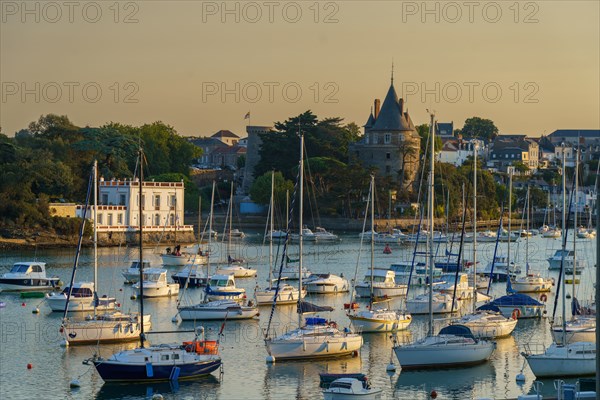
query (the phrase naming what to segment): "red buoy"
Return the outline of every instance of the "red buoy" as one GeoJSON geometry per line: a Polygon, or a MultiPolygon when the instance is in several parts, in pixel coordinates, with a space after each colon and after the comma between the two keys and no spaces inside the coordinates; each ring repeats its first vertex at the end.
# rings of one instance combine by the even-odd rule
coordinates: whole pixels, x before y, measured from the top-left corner
{"type": "Polygon", "coordinates": [[[23,301],[22,306],[25,307],[26,305],[25,301],[24,303],[23,301]]]}
{"type": "Polygon", "coordinates": [[[28,363],[27,365],[27,369],[32,369],[32,367],[33,367],[31,363],[28,363]]]}
{"type": "Polygon", "coordinates": [[[430,397],[434,399],[437,398],[437,392],[434,390],[433,389],[430,395],[430,397]]]}

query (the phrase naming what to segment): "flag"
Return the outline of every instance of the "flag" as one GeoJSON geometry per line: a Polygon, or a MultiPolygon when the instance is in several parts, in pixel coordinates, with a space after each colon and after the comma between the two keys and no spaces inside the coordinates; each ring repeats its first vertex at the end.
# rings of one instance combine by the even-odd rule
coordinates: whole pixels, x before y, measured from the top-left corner
{"type": "Polygon", "coordinates": [[[244,119],[250,119],[250,112],[247,112],[245,115],[244,119]]]}

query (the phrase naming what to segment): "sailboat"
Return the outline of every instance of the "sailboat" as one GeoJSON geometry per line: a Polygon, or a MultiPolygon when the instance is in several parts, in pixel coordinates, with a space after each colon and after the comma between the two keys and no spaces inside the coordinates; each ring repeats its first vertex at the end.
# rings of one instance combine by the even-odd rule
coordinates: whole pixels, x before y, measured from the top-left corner
{"type": "MultiPolygon", "coordinates": [[[[129,382],[152,381],[176,381],[180,379],[194,379],[211,373],[219,368],[222,363],[218,350],[218,343],[210,343],[211,350],[205,352],[210,344],[203,338],[204,331],[202,327],[196,329],[194,339],[181,345],[175,344],[159,344],[145,347],[146,336],[143,323],[139,335],[140,346],[134,349],[121,351],[105,359],[96,355],[83,363],[92,363],[103,380],[107,382],[118,381],[129,382]]],[[[139,254],[139,260],[143,260],[143,216],[142,211],[143,171],[142,165],[143,155],[141,147],[139,153],[139,254]]],[[[144,315],[144,299],[143,292],[144,288],[143,269],[143,263],[140,272],[140,290],[142,294],[140,298],[140,315],[144,315]]]]}
{"type": "Polygon", "coordinates": [[[277,279],[273,279],[273,239],[275,239],[274,232],[274,178],[275,172],[272,170],[271,185],[271,196],[269,210],[269,218],[270,228],[268,233],[269,237],[269,283],[275,283],[263,289],[257,287],[255,291],[255,297],[259,305],[267,305],[276,304],[280,305],[297,303],[300,298],[304,298],[306,291],[303,291],[301,297],[298,289],[286,283],[285,280],[277,279]]]}
{"type": "Polygon", "coordinates": [[[249,268],[248,269],[246,260],[233,258],[231,256],[231,244],[233,237],[232,235],[233,231],[232,227],[233,213],[233,193],[234,191],[233,182],[231,182],[231,189],[228,214],[229,223],[227,250],[228,259],[226,265],[218,266],[216,273],[226,275],[233,274],[235,278],[255,277],[258,270],[249,268]]]}
{"type": "Polygon", "coordinates": [[[562,254],[563,262],[559,278],[559,286],[556,296],[558,301],[558,292],[562,289],[562,333],[563,337],[559,344],[555,340],[542,354],[535,354],[527,348],[523,354],[536,378],[557,377],[592,375],[596,374],[596,343],[584,342],[576,342],[568,343],[567,337],[566,316],[566,303],[564,269],[564,261],[566,253],[567,233],[568,233],[566,217],[566,190],[565,153],[563,147],[562,168],[563,201],[562,224],[565,233],[562,242],[562,254]]]}
{"type": "Polygon", "coordinates": [[[370,243],[371,255],[371,272],[370,287],[369,306],[367,310],[356,311],[351,308],[347,315],[355,329],[359,332],[387,332],[407,329],[412,319],[410,314],[377,306],[374,289],[375,282],[374,273],[374,196],[375,192],[374,187],[374,177],[372,174],[370,187],[371,215],[371,229],[372,235],[370,243]]]}
{"type": "Polygon", "coordinates": [[[90,177],[88,188],[88,194],[86,200],[86,209],[83,217],[84,221],[82,224],[75,261],[69,286],[65,287],[62,292],[58,293],[54,292],[45,294],[45,300],[48,305],[53,311],[62,312],[73,312],[77,311],[81,312],[101,310],[103,311],[114,310],[116,306],[116,299],[105,296],[98,298],[96,287],[97,289],[96,269],[94,276],[94,282],[75,282],[75,277],[79,259],[84,225],[92,186],[96,179],[95,166],[90,177]]]}
{"type": "MultiPolygon", "coordinates": [[[[97,314],[97,308],[94,308],[94,314],[90,316],[83,321],[74,321],[67,318],[65,314],[59,331],[63,337],[62,345],[116,342],[133,341],[137,340],[142,329],[141,325],[143,322],[145,331],[151,329],[151,315],[145,315],[141,318],[139,313],[125,314],[119,311],[114,311],[102,314],[97,314]]],[[[97,248],[97,161],[94,161],[93,173],[94,197],[93,217],[94,229],[94,282],[97,283],[97,264],[98,266],[97,248]]]]}
{"type": "MultiPolygon", "coordinates": [[[[278,360],[289,360],[337,357],[346,355],[357,354],[363,343],[362,336],[347,329],[340,331],[334,321],[329,321],[325,318],[317,317],[306,318],[305,323],[302,323],[302,316],[306,313],[316,313],[324,311],[333,311],[332,307],[320,307],[303,301],[299,299],[297,303],[298,323],[298,328],[276,337],[271,337],[270,331],[273,311],[269,319],[264,339],[268,355],[267,362],[274,362],[278,360]]],[[[300,144],[299,179],[298,185],[299,189],[299,265],[299,292],[303,291],[302,263],[303,255],[303,183],[304,165],[303,161],[304,147],[304,136],[300,133],[300,144]]],[[[283,266],[283,258],[286,254],[284,248],[279,274],[280,279],[283,266]]]]}
{"type": "MultiPolygon", "coordinates": [[[[516,327],[517,322],[517,318],[511,318],[505,317],[500,311],[484,310],[477,310],[477,300],[478,294],[477,289],[475,286],[472,290],[474,300],[472,313],[465,315],[452,324],[455,324],[467,326],[475,337],[480,338],[496,338],[510,335],[516,327]]],[[[473,149],[474,160],[473,181],[473,278],[477,280],[477,146],[475,145],[473,149]]]]}
{"type": "MultiPolygon", "coordinates": [[[[530,271],[529,258],[529,237],[527,235],[525,241],[525,256],[526,272],[524,276],[514,278],[511,283],[513,288],[516,292],[529,292],[527,293],[549,292],[554,284],[554,281],[550,278],[543,277],[538,273],[534,273],[530,271]]],[[[530,197],[530,189],[528,185],[527,192],[526,204],[525,208],[527,213],[527,231],[529,231],[529,211],[530,207],[529,203],[530,197]]]]}
{"type": "MultiPolygon", "coordinates": [[[[582,342],[595,342],[596,323],[595,310],[585,309],[579,305],[576,295],[576,279],[572,279],[572,318],[564,324],[556,325],[552,327],[552,334],[553,338],[556,343],[563,343],[563,339],[568,343],[581,341],[582,342]]],[[[573,238],[573,248],[572,252],[573,262],[571,266],[572,270],[570,272],[574,275],[578,274],[577,266],[579,261],[576,257],[576,246],[577,242],[575,232],[573,238]]],[[[578,203],[578,180],[579,154],[577,149],[577,159],[575,169],[575,178],[574,203],[576,208],[578,203]]],[[[574,214],[574,227],[577,227],[577,209],[574,214]]],[[[563,272],[569,273],[568,266],[564,266],[563,272]]]]}
{"type": "MultiPolygon", "coordinates": [[[[393,350],[400,364],[403,369],[432,368],[460,366],[482,363],[489,359],[495,348],[495,343],[475,338],[469,328],[463,325],[451,325],[444,328],[437,335],[433,335],[433,285],[429,287],[429,320],[428,335],[424,338],[409,345],[402,345],[395,341],[393,350]]],[[[431,146],[430,157],[429,190],[428,195],[429,232],[428,236],[429,264],[430,272],[434,264],[434,255],[433,248],[434,238],[433,234],[434,230],[434,162],[435,154],[434,143],[434,114],[431,113],[429,141],[431,146]]]]}

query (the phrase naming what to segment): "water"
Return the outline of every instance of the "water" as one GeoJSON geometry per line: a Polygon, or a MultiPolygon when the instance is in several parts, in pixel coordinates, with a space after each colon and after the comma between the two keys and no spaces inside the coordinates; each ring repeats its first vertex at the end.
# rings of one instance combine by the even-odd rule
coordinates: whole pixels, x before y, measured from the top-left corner
{"type": "MultiPolygon", "coordinates": [[[[204,379],[190,382],[124,385],[104,384],[92,366],[82,365],[82,361],[97,352],[106,357],[122,348],[135,347],[137,343],[61,348],[59,335],[60,313],[54,313],[39,299],[20,299],[18,294],[0,293],[0,301],[7,303],[0,311],[0,399],[58,398],[143,399],[160,392],[165,398],[234,399],[306,399],[323,398],[318,384],[320,372],[362,372],[367,374],[373,386],[384,389],[384,398],[409,399],[428,399],[432,390],[438,391],[438,399],[468,399],[480,397],[511,398],[531,391],[534,376],[525,364],[524,371],[526,383],[519,387],[514,379],[524,366],[524,359],[520,354],[525,343],[546,346],[552,341],[547,320],[520,320],[512,336],[497,340],[497,348],[489,362],[475,367],[447,370],[404,372],[388,375],[386,367],[390,360],[392,343],[388,334],[365,334],[361,354],[357,357],[323,361],[265,363],[266,352],[262,339],[271,307],[264,307],[258,320],[233,321],[226,324],[222,341],[223,375],[216,373],[204,379]],[[74,378],[80,379],[81,388],[71,390],[68,383],[74,378]],[[39,315],[31,312],[37,305],[40,309],[39,315]]],[[[354,276],[360,245],[356,234],[347,234],[336,244],[305,244],[305,265],[314,272],[343,273],[348,279],[354,276]]],[[[137,309],[137,301],[129,299],[133,289],[123,283],[121,272],[137,254],[137,249],[100,248],[100,294],[116,295],[124,311],[137,309]]],[[[47,262],[49,274],[59,276],[66,283],[70,277],[74,255],[74,248],[48,250],[4,252],[0,257],[0,269],[9,268],[14,262],[35,259],[47,262]]],[[[259,279],[237,279],[237,285],[252,293],[256,285],[264,285],[267,274],[268,246],[262,244],[262,234],[252,233],[240,244],[234,245],[234,255],[246,257],[258,270],[259,279]]],[[[194,329],[194,322],[170,322],[176,312],[177,298],[162,298],[145,300],[146,312],[151,312],[154,330],[194,329]]],[[[583,272],[577,294],[578,299],[592,299],[596,252],[595,239],[577,242],[578,254],[587,258],[589,267],[583,272]]],[[[546,273],[548,259],[560,245],[560,240],[535,237],[530,239],[529,256],[532,267],[546,273]]],[[[349,293],[335,296],[314,296],[308,301],[335,306],[335,311],[331,315],[342,327],[350,324],[343,311],[343,303],[349,302],[349,293]]],[[[412,248],[393,246],[393,254],[382,254],[383,246],[376,246],[375,265],[382,266],[411,257],[412,248]]],[[[273,319],[278,332],[296,326],[295,306],[278,307],[273,319]]],[[[427,316],[415,316],[409,330],[399,333],[399,340],[410,341],[423,337],[427,328],[427,316]]],[[[85,249],[82,255],[77,280],[91,280],[93,275],[91,249],[85,249]]],[[[149,335],[150,341],[155,343],[191,340],[191,333],[149,335]]],[[[492,258],[494,243],[478,245],[478,258],[481,268],[492,258]]],[[[511,245],[512,256],[524,266],[525,247],[523,242],[511,245]]],[[[368,244],[361,253],[359,272],[360,280],[369,267],[368,244]]],[[[215,339],[221,326],[220,322],[204,323],[208,339],[215,339]]],[[[160,265],[159,250],[146,249],[144,256],[156,266],[160,265]]],[[[201,289],[187,290],[185,301],[194,302],[200,299],[201,289]]],[[[504,295],[504,284],[497,283],[492,286],[492,294],[504,295]]],[[[544,381],[544,395],[553,394],[553,381],[544,381]]],[[[548,314],[552,313],[554,290],[548,297],[548,314]]],[[[216,243],[213,250],[214,256],[222,252],[224,247],[216,243]]],[[[466,257],[470,259],[473,252],[467,247],[466,257]]],[[[298,246],[291,246],[291,258],[298,246]]],[[[438,329],[444,322],[437,322],[438,329]]]]}

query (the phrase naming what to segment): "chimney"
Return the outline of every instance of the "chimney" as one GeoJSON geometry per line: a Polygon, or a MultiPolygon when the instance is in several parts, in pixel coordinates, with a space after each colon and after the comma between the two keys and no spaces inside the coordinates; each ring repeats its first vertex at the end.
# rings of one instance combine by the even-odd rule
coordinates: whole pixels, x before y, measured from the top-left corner
{"type": "Polygon", "coordinates": [[[403,102],[404,104],[403,98],[400,98],[399,101],[400,114],[402,115],[403,113],[403,102]]]}
{"type": "Polygon", "coordinates": [[[375,109],[374,119],[377,120],[380,110],[380,99],[375,99],[374,102],[374,111],[375,109]]]}

